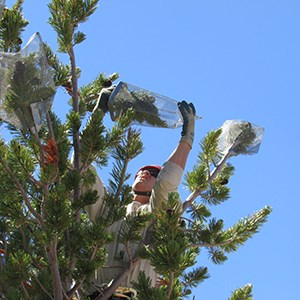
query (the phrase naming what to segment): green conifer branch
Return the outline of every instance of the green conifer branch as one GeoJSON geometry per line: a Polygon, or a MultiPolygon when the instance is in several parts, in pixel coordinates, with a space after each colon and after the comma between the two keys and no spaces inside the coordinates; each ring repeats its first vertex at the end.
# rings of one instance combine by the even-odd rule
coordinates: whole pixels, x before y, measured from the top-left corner
{"type": "Polygon", "coordinates": [[[202,282],[210,277],[210,276],[208,273],[208,269],[205,267],[198,267],[182,275],[182,282],[185,294],[189,292],[187,291],[191,288],[195,288],[196,287],[202,282]]]}
{"type": "Polygon", "coordinates": [[[256,212],[251,216],[244,218],[239,221],[232,227],[224,231],[222,229],[221,223],[212,222],[205,230],[203,230],[198,234],[199,242],[189,245],[192,247],[205,247],[209,248],[212,258],[216,258],[215,262],[222,261],[222,257],[225,259],[223,252],[229,252],[236,251],[238,247],[242,245],[250,238],[259,231],[263,224],[267,221],[267,217],[271,212],[271,207],[266,207],[256,212]]]}
{"type": "Polygon", "coordinates": [[[248,284],[238,289],[233,292],[230,298],[227,299],[229,300],[253,300],[252,287],[252,285],[250,284],[248,284]]]}
{"type": "Polygon", "coordinates": [[[29,199],[27,195],[26,189],[24,188],[19,180],[15,174],[9,167],[6,160],[5,159],[5,149],[3,141],[1,141],[1,152],[0,163],[11,179],[16,185],[18,188],[25,202],[27,207],[32,214],[34,216],[41,226],[44,226],[44,221],[41,215],[33,208],[29,199]]]}
{"type": "Polygon", "coordinates": [[[227,252],[236,251],[238,246],[244,244],[248,239],[253,237],[254,234],[258,233],[263,224],[267,221],[267,217],[272,211],[271,207],[267,206],[262,209],[256,212],[252,215],[246,218],[244,218],[239,221],[232,227],[225,231],[222,237],[227,240],[222,248],[227,252]]]}
{"type": "MultiPolygon", "coordinates": [[[[112,175],[117,183],[116,188],[114,191],[115,195],[115,199],[119,197],[121,193],[123,184],[125,180],[127,180],[129,176],[126,172],[127,167],[129,162],[134,158],[141,153],[142,149],[142,143],[140,139],[140,132],[130,128],[127,132],[127,136],[123,138],[120,144],[113,150],[112,156],[116,161],[113,168],[112,175]]],[[[112,187],[114,183],[110,181],[112,187]]]]}
{"type": "Polygon", "coordinates": [[[155,300],[159,299],[163,300],[167,300],[167,294],[165,289],[161,287],[159,288],[153,288],[151,282],[151,281],[146,275],[144,271],[139,274],[138,281],[132,285],[138,291],[138,295],[137,300],[145,300],[143,299],[151,300],[155,300]]]}
{"type": "Polygon", "coordinates": [[[104,133],[105,132],[105,128],[102,121],[103,119],[103,113],[99,110],[94,112],[90,118],[85,128],[81,131],[80,138],[80,153],[82,165],[80,169],[84,169],[92,163],[97,157],[101,156],[102,158],[103,164],[105,164],[107,156],[105,152],[106,149],[104,133]]]}
{"type": "MultiPolygon", "coordinates": [[[[222,157],[218,151],[218,144],[222,130],[218,128],[218,130],[209,132],[200,144],[202,151],[198,156],[198,165],[195,166],[192,172],[188,173],[186,177],[187,184],[192,192],[187,198],[183,205],[184,212],[195,200],[205,190],[210,186],[210,191],[208,188],[209,197],[203,197],[210,200],[210,204],[217,204],[229,198],[229,189],[222,187],[223,183],[227,183],[234,170],[233,166],[227,163],[228,159],[235,155],[233,151],[235,149],[245,141],[246,139],[238,138],[233,142],[231,146],[222,157]],[[212,165],[214,168],[212,172],[209,170],[212,165]],[[216,194],[216,187],[221,193],[216,194]]],[[[251,139],[253,140],[253,135],[251,135],[251,139]]]]}
{"type": "MultiPolygon", "coordinates": [[[[63,52],[70,53],[72,52],[71,49],[76,43],[76,37],[79,36],[75,34],[79,24],[87,21],[89,16],[93,14],[97,8],[99,0],[91,0],[87,1],[83,0],[74,1],[58,0],[54,0],[48,4],[49,10],[52,16],[49,18],[49,22],[56,32],[58,36],[59,50],[63,52]]],[[[82,40],[82,37],[79,39],[82,40]]]]}
{"type": "Polygon", "coordinates": [[[46,287],[42,284],[38,278],[38,277],[33,275],[32,277],[34,281],[38,284],[38,286],[45,294],[46,295],[47,295],[49,299],[52,299],[52,295],[47,291],[46,287]]]}
{"type": "MultiPolygon", "coordinates": [[[[51,48],[45,42],[44,44],[44,48],[47,59],[49,65],[53,70],[53,79],[56,87],[57,86],[61,86],[66,87],[68,83],[71,73],[70,66],[68,65],[63,65],[59,60],[56,54],[54,54],[51,48]]],[[[79,75],[78,72],[80,71],[77,71],[77,76],[79,75]]]]}
{"type": "MultiPolygon", "coordinates": [[[[68,128],[67,124],[62,124],[62,122],[61,121],[53,111],[49,111],[49,121],[53,130],[53,134],[54,140],[57,146],[59,163],[58,165],[60,177],[65,175],[68,169],[69,165],[68,158],[69,160],[69,155],[71,147],[71,143],[69,139],[68,138],[68,128]]],[[[43,140],[46,141],[49,139],[48,131],[42,132],[44,131],[41,132],[43,140]]],[[[58,181],[60,180],[59,178],[58,181]]]]}
{"type": "Polygon", "coordinates": [[[32,158],[32,152],[24,145],[20,143],[15,140],[12,140],[9,145],[9,166],[15,170],[18,174],[18,175],[23,177],[21,180],[23,181],[29,179],[29,181],[33,184],[38,187],[42,187],[43,185],[35,178],[34,177],[35,165],[36,161],[32,158]]]}
{"type": "Polygon", "coordinates": [[[202,150],[202,151],[198,156],[198,161],[200,162],[204,161],[205,162],[208,169],[210,168],[211,162],[216,159],[215,158],[219,156],[218,150],[217,146],[218,146],[219,139],[222,132],[222,131],[223,130],[219,129],[217,130],[208,132],[205,138],[200,142],[200,146],[202,150]]]}
{"type": "MultiPolygon", "coordinates": [[[[78,85],[78,80],[74,48],[75,44],[84,40],[84,34],[80,33],[76,33],[77,28],[79,23],[85,22],[92,13],[96,10],[98,2],[94,0],[86,1],[76,1],[54,0],[48,5],[51,16],[49,22],[57,33],[57,35],[60,51],[68,53],[70,61],[71,71],[72,104],[73,110],[75,114],[80,112],[79,106],[78,85]]],[[[79,170],[81,161],[80,154],[80,144],[79,127],[73,128],[74,166],[75,170],[79,170]]],[[[74,188],[74,201],[77,201],[80,195],[79,185],[74,188]]]]}
{"type": "MultiPolygon", "coordinates": [[[[166,294],[167,299],[178,299],[178,296],[184,294],[183,282],[180,282],[178,278],[184,275],[184,270],[195,264],[194,263],[198,253],[198,249],[189,247],[189,241],[188,236],[183,229],[181,219],[182,212],[181,207],[177,193],[170,193],[168,203],[163,205],[162,209],[157,210],[155,214],[155,219],[153,231],[153,242],[150,247],[145,248],[144,258],[145,257],[150,260],[150,263],[154,266],[157,273],[162,275],[163,277],[162,281],[165,282],[166,294]]],[[[198,280],[200,276],[194,276],[194,280],[198,280]]],[[[192,279],[192,275],[188,278],[192,279]]]]}
{"type": "Polygon", "coordinates": [[[86,85],[81,87],[80,89],[80,93],[82,101],[85,105],[87,110],[91,112],[92,112],[97,102],[97,100],[99,96],[100,91],[104,88],[110,87],[113,83],[113,82],[119,78],[119,74],[118,73],[114,73],[108,76],[104,76],[106,75],[102,73],[101,72],[96,79],[86,85]]]}
{"type": "Polygon", "coordinates": [[[22,5],[25,0],[18,0],[15,4],[11,9],[5,8],[2,15],[0,22],[0,46],[2,51],[14,53],[19,51],[22,43],[22,39],[20,37],[25,28],[29,23],[23,16],[22,11],[22,5]]]}

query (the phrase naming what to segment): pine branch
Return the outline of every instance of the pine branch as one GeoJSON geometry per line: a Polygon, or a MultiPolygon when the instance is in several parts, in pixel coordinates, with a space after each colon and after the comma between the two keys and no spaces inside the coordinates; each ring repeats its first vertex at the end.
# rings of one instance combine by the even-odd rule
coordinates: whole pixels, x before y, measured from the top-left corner
{"type": "MultiPolygon", "coordinates": [[[[225,155],[224,155],[222,159],[217,166],[213,171],[207,181],[208,184],[211,183],[222,170],[223,167],[226,162],[231,156],[231,154],[229,150],[228,153],[225,155]]],[[[189,195],[183,204],[183,211],[185,211],[195,200],[198,196],[200,196],[203,190],[199,189],[197,189],[189,195]]]]}
{"type": "Polygon", "coordinates": [[[50,138],[54,138],[54,132],[52,122],[51,117],[48,111],[46,114],[46,116],[47,124],[49,132],[49,136],[50,138]]]}
{"type": "Polygon", "coordinates": [[[31,300],[29,299],[31,299],[28,293],[24,283],[25,282],[21,281],[21,288],[25,297],[25,299],[31,300]]]}
{"type": "MultiPolygon", "coordinates": [[[[219,175],[228,159],[233,155],[232,150],[233,149],[241,142],[237,139],[233,144],[227,151],[214,169],[211,174],[208,175],[207,181],[207,185],[209,184],[219,175]]],[[[183,211],[185,211],[195,200],[198,196],[200,196],[203,191],[204,190],[200,188],[196,188],[187,198],[183,204],[183,211]]],[[[222,132],[218,131],[217,131],[219,135],[222,132]]],[[[209,134],[207,138],[206,136],[206,140],[209,136],[209,134]]]]}
{"type": "Polygon", "coordinates": [[[252,286],[251,284],[247,284],[247,285],[234,291],[231,296],[228,300],[253,300],[252,290],[252,286]]]}
{"type": "Polygon", "coordinates": [[[169,300],[170,298],[173,290],[174,280],[174,272],[170,272],[169,275],[169,280],[167,286],[167,296],[169,300]]]}
{"type": "Polygon", "coordinates": [[[62,300],[63,289],[62,284],[59,268],[59,265],[57,251],[57,239],[54,237],[51,244],[50,244],[48,252],[48,258],[50,263],[50,267],[52,276],[53,284],[53,288],[54,300],[62,300]]]}
{"type": "Polygon", "coordinates": [[[81,0],[75,1],[57,0],[53,1],[48,5],[51,16],[49,19],[49,22],[56,32],[58,37],[59,51],[68,53],[72,47],[85,39],[85,35],[82,33],[76,33],[79,24],[87,21],[88,17],[92,15],[96,11],[99,0],[91,0],[87,1],[81,0]]]}
{"type": "Polygon", "coordinates": [[[48,63],[51,68],[52,68],[53,72],[53,79],[56,87],[57,86],[61,86],[65,88],[67,88],[67,87],[71,74],[70,66],[68,65],[63,65],[59,60],[57,56],[53,52],[49,46],[45,43],[44,44],[44,48],[48,63]]]}
{"type": "Polygon", "coordinates": [[[38,279],[36,276],[33,276],[33,278],[42,290],[49,298],[49,299],[53,299],[52,296],[51,294],[50,296],[50,294],[38,279]]]}
{"type": "Polygon", "coordinates": [[[1,50],[5,52],[10,52],[14,53],[20,51],[20,46],[21,48],[22,41],[20,37],[25,28],[29,23],[23,16],[22,11],[21,4],[22,6],[23,1],[17,1],[11,10],[7,8],[3,11],[0,22],[0,32],[1,50]]]}
{"type": "Polygon", "coordinates": [[[2,165],[5,170],[16,184],[25,201],[26,205],[29,210],[39,223],[43,228],[45,226],[44,221],[42,217],[32,206],[29,199],[28,199],[26,191],[21,184],[15,175],[7,165],[2,156],[0,159],[1,166],[2,165]]]}
{"type": "Polygon", "coordinates": [[[81,165],[81,170],[86,169],[98,156],[102,156],[103,164],[107,161],[106,160],[107,153],[108,151],[104,135],[105,129],[103,125],[103,113],[99,110],[92,114],[87,124],[80,134],[80,152],[82,167],[81,165]]]}
{"type": "Polygon", "coordinates": [[[34,161],[31,157],[31,152],[23,145],[14,140],[13,139],[10,143],[10,148],[9,148],[11,152],[14,156],[10,159],[14,161],[10,164],[15,168],[20,165],[20,172],[24,174],[25,174],[25,178],[29,179],[30,182],[36,186],[41,188],[43,185],[42,183],[34,178],[32,174],[33,174],[35,166],[34,165],[34,161]]]}
{"type": "Polygon", "coordinates": [[[200,247],[215,248],[219,248],[227,252],[237,251],[238,246],[242,245],[250,238],[259,231],[263,224],[267,221],[267,217],[271,212],[271,207],[266,207],[255,213],[253,215],[247,218],[242,219],[238,222],[232,227],[225,231],[218,232],[218,230],[216,231],[219,242],[211,241],[213,242],[202,242],[190,244],[191,247],[200,247]]]}
{"type": "MultiPolygon", "coordinates": [[[[140,137],[140,132],[131,128],[129,128],[126,133],[127,135],[122,137],[120,144],[116,145],[112,153],[112,157],[115,159],[115,163],[113,165],[113,169],[111,173],[113,180],[109,180],[110,191],[109,191],[113,198],[112,202],[115,203],[118,198],[122,195],[122,192],[126,191],[126,186],[124,186],[124,183],[130,176],[126,173],[127,167],[130,161],[142,152],[142,143],[140,137]]],[[[119,122],[125,122],[122,117],[119,122]]],[[[127,125],[128,118],[123,125],[127,125]]],[[[124,116],[126,120],[126,115],[124,115],[124,116]]]]}
{"type": "Polygon", "coordinates": [[[113,156],[122,160],[123,164],[123,166],[120,177],[119,178],[119,185],[118,189],[116,193],[116,198],[120,195],[122,188],[123,182],[125,181],[126,175],[126,171],[128,164],[130,160],[138,155],[141,151],[142,143],[141,145],[140,137],[139,133],[133,130],[134,129],[129,129],[128,131],[126,140],[123,139],[122,144],[116,148],[116,150],[113,156]]]}
{"type": "Polygon", "coordinates": [[[151,283],[151,279],[146,276],[145,272],[141,272],[138,277],[138,281],[132,285],[137,290],[138,294],[138,300],[158,300],[156,299],[163,300],[167,300],[167,296],[166,291],[164,288],[160,287],[151,287],[154,285],[151,283]]]}
{"type": "Polygon", "coordinates": [[[182,280],[185,291],[188,288],[194,288],[198,286],[198,284],[209,278],[210,276],[208,273],[208,269],[205,267],[199,267],[197,268],[192,270],[182,276],[182,280]]]}
{"type": "Polygon", "coordinates": [[[85,86],[81,87],[80,92],[82,103],[83,101],[85,105],[87,110],[91,112],[93,111],[96,105],[97,101],[98,100],[100,91],[104,88],[106,88],[111,87],[114,81],[118,79],[119,75],[116,73],[114,73],[106,77],[102,72],[97,78],[90,83],[85,86]]]}
{"type": "MultiPolygon", "coordinates": [[[[71,63],[71,73],[73,92],[72,102],[73,106],[73,112],[75,113],[79,113],[79,109],[78,90],[78,84],[76,72],[76,68],[74,50],[72,46],[70,49],[69,55],[71,63]]],[[[75,130],[73,130],[73,136],[74,158],[74,169],[76,170],[80,170],[80,143],[79,128],[75,128],[75,130]]],[[[77,185],[74,189],[73,202],[77,201],[80,195],[80,189],[77,185]]]]}
{"type": "Polygon", "coordinates": [[[223,237],[230,242],[221,247],[227,252],[236,251],[238,245],[242,245],[250,238],[255,234],[259,232],[259,230],[266,221],[268,216],[272,211],[271,207],[267,206],[266,207],[254,213],[252,216],[242,219],[233,226],[224,232],[223,237]]]}

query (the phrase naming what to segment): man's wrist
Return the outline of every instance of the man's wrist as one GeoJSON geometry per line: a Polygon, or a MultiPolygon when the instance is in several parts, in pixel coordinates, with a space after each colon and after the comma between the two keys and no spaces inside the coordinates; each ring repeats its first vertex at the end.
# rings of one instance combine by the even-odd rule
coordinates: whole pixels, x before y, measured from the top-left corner
{"type": "Polygon", "coordinates": [[[183,143],[187,144],[190,148],[191,149],[192,149],[193,141],[193,137],[184,136],[180,139],[179,143],[183,143]]]}

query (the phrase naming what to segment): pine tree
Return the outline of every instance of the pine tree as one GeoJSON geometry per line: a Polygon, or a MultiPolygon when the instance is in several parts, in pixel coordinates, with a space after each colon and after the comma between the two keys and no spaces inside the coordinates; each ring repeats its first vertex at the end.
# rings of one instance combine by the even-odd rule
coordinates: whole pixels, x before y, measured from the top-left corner
{"type": "MultiPolygon", "coordinates": [[[[107,256],[105,245],[114,239],[114,235],[108,230],[109,226],[125,216],[126,205],[132,201],[131,189],[127,182],[129,175],[127,171],[128,163],[144,150],[139,131],[129,126],[135,114],[133,110],[127,110],[109,130],[103,123],[104,113],[100,110],[94,110],[100,91],[111,86],[118,77],[117,73],[107,76],[101,73],[96,79],[84,86],[77,85],[81,70],[76,64],[76,46],[86,39],[85,33],[78,31],[78,25],[87,21],[97,8],[99,0],[53,0],[48,4],[50,15],[49,22],[56,32],[60,52],[68,55],[69,63],[63,64],[49,46],[44,44],[45,55],[52,72],[55,86],[64,88],[69,96],[70,109],[63,123],[53,111],[45,111],[45,121],[39,130],[32,130],[32,120],[19,128],[3,118],[2,122],[6,124],[12,136],[10,141],[0,140],[0,243],[0,292],[7,299],[75,299],[76,292],[80,294],[89,276],[96,270],[104,266],[107,256]],[[91,223],[84,209],[97,201],[97,192],[91,188],[96,179],[94,164],[102,168],[110,158],[114,161],[105,201],[107,207],[105,216],[91,223]],[[89,187],[82,192],[81,186],[89,187]]],[[[217,264],[224,262],[227,258],[226,254],[235,251],[258,231],[266,220],[271,208],[267,207],[239,221],[232,228],[224,229],[223,221],[211,217],[209,205],[218,205],[229,199],[229,189],[226,185],[235,168],[227,161],[233,152],[221,154],[218,149],[222,129],[208,133],[201,143],[201,152],[193,170],[186,174],[186,184],[192,194],[181,206],[176,193],[170,194],[168,203],[153,215],[140,216],[128,220],[126,229],[122,234],[123,244],[140,240],[140,228],[147,226],[152,243],[140,251],[140,258],[148,258],[161,276],[159,287],[153,288],[146,274],[142,273],[134,286],[138,292],[138,299],[181,299],[191,293],[191,289],[209,277],[208,269],[204,267],[193,268],[202,248],[207,249],[210,259],[217,264]]],[[[23,0],[17,0],[13,8],[4,8],[0,22],[0,50],[7,54],[16,54],[21,50],[22,34],[28,23],[22,13],[23,0]]],[[[36,82],[34,70],[30,60],[25,64],[17,66],[29,74],[20,78],[26,83],[16,82],[16,68],[9,74],[11,90],[2,109],[12,114],[21,106],[19,95],[33,87],[30,82],[36,82]]],[[[252,287],[248,285],[232,293],[231,300],[252,299],[252,287]]],[[[253,137],[248,130],[239,143],[233,145],[231,150],[240,149],[242,153],[253,137]]],[[[43,91],[49,96],[49,89],[43,91]]]]}

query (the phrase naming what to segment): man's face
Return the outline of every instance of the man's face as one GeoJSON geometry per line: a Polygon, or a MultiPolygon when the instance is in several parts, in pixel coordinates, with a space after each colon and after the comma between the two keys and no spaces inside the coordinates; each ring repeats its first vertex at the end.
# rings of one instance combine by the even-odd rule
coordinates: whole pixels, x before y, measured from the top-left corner
{"type": "Polygon", "coordinates": [[[137,173],[134,181],[132,187],[132,189],[136,191],[143,192],[151,191],[154,186],[156,179],[156,177],[152,176],[148,170],[142,170],[137,173]]]}

